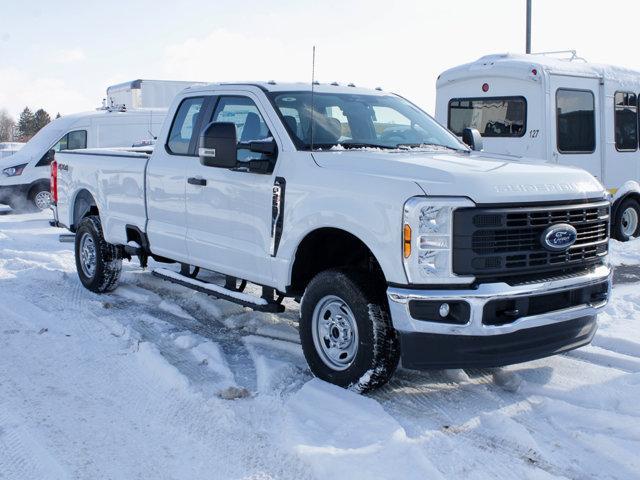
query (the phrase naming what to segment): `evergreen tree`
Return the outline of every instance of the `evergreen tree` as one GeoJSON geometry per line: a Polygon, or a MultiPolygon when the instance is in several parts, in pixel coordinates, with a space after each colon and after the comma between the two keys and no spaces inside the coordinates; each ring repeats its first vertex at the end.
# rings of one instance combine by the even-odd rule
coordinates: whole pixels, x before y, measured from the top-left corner
{"type": "Polygon", "coordinates": [[[18,122],[18,134],[21,141],[28,141],[35,133],[35,117],[31,110],[26,106],[21,113],[18,122]]]}
{"type": "Polygon", "coordinates": [[[36,111],[34,115],[35,130],[34,134],[36,133],[46,125],[51,122],[50,116],[45,110],[41,108],[36,111]]]}
{"type": "Polygon", "coordinates": [[[55,119],[57,119],[61,117],[61,114],[58,112],[56,115],[55,119]]]}

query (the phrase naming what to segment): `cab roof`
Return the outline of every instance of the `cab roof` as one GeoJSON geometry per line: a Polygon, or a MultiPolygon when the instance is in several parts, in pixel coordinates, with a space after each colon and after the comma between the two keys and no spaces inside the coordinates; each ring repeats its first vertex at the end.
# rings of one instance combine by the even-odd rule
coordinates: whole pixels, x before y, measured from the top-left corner
{"type": "MultiPolygon", "coordinates": [[[[258,81],[254,82],[224,82],[212,83],[205,86],[192,86],[186,90],[209,91],[224,87],[226,88],[235,86],[242,87],[255,87],[267,92],[311,92],[311,82],[295,82],[258,81]]],[[[314,83],[314,92],[319,93],[332,93],[374,95],[389,95],[389,92],[385,92],[380,89],[372,89],[357,87],[353,84],[323,83],[314,83]]]]}

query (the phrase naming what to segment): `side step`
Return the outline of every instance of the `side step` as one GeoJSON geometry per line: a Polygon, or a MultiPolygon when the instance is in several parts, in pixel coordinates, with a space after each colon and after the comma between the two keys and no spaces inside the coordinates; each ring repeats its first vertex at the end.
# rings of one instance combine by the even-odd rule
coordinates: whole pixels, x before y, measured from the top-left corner
{"type": "Polygon", "coordinates": [[[285,310],[284,306],[279,303],[262,298],[228,289],[218,285],[190,278],[177,272],[160,268],[152,271],[153,275],[163,279],[206,294],[216,298],[225,300],[245,306],[257,311],[273,313],[280,313],[285,310]]]}

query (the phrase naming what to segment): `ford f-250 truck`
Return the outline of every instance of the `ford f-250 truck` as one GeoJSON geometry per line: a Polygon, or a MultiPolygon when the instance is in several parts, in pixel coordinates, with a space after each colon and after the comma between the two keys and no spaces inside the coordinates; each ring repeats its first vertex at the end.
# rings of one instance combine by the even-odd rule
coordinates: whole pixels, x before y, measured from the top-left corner
{"type": "MultiPolygon", "coordinates": [[[[335,85],[269,84],[217,84],[187,88],[174,101],[153,153],[86,150],[56,154],[51,181],[57,224],[75,232],[75,252],[78,274],[83,285],[94,292],[111,292],[117,285],[123,258],[180,263],[187,269],[156,268],[153,273],[169,281],[258,310],[281,312],[283,296],[301,300],[299,328],[302,348],[312,372],[323,380],[364,392],[388,381],[401,358],[404,367],[413,369],[503,366],[562,352],[588,344],[596,331],[596,313],[606,304],[610,290],[610,269],[606,261],[609,230],[609,201],[599,181],[577,168],[511,161],[470,149],[411,102],[391,93],[335,85]],[[198,268],[221,273],[226,279],[225,285],[197,280],[198,268]],[[261,298],[242,292],[247,281],[263,287],[261,298]]],[[[480,138],[469,132],[469,144],[480,138]]]]}

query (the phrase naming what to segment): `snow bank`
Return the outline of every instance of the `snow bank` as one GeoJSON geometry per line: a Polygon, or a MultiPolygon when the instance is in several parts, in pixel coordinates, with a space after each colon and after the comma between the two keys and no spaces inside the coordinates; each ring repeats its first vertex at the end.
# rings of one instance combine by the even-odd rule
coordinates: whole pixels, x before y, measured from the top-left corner
{"type": "Polygon", "coordinates": [[[137,355],[141,363],[160,379],[166,383],[169,387],[181,390],[186,390],[189,386],[189,381],[178,369],[167,361],[162,355],[156,346],[148,342],[142,342],[138,344],[137,355]]]}
{"type": "Polygon", "coordinates": [[[616,240],[610,240],[610,246],[608,259],[613,266],[625,265],[640,265],[640,237],[626,242],[620,242],[616,240]]]}
{"type": "Polygon", "coordinates": [[[317,478],[342,478],[351,480],[392,479],[441,479],[445,478],[432,464],[424,453],[408,438],[404,429],[376,401],[315,379],[307,383],[286,403],[287,415],[282,440],[286,447],[292,449],[306,461],[317,478]]]}

